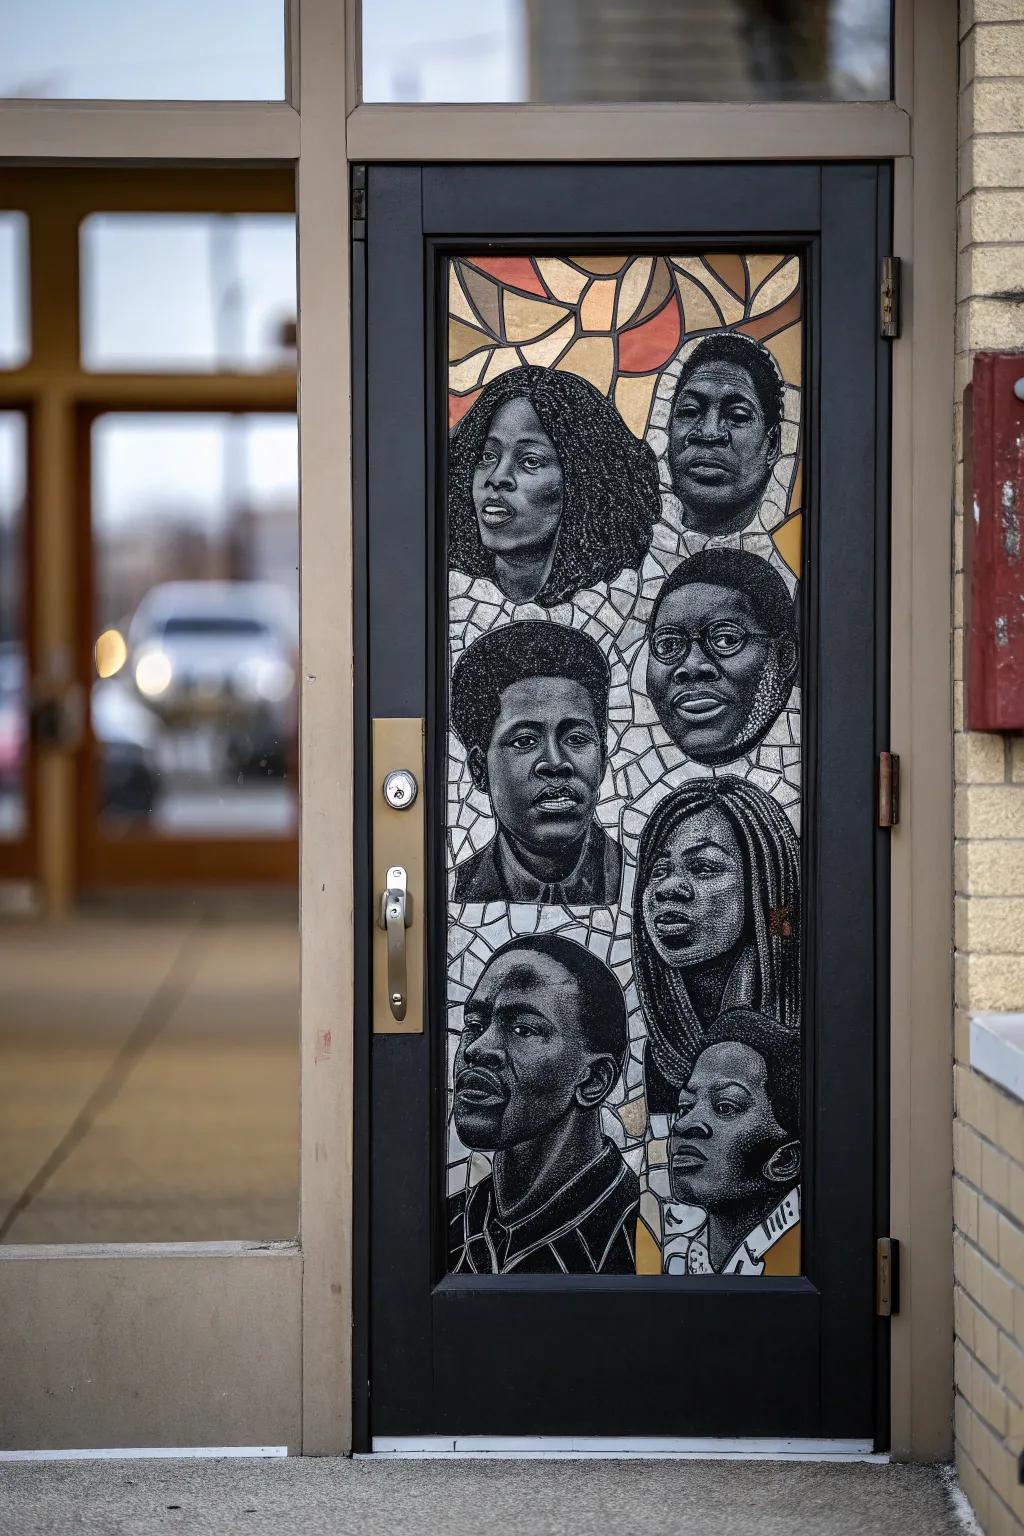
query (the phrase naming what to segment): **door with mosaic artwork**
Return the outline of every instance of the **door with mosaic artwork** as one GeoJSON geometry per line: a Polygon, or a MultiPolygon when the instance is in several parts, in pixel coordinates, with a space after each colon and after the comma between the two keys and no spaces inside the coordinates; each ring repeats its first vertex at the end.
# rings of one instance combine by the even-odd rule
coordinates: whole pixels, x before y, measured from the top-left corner
{"type": "MultiPolygon", "coordinates": [[[[425,721],[422,816],[425,835],[423,1031],[367,1034],[362,1058],[368,1263],[360,1338],[370,1391],[355,1402],[362,1443],[431,1436],[785,1436],[874,1441],[887,1337],[872,1312],[874,1245],[885,1224],[882,1096],[884,852],[874,825],[873,770],[885,733],[887,356],[877,335],[877,267],[888,238],[889,177],[884,167],[369,168],[365,238],[356,241],[357,393],[367,433],[358,533],[367,563],[366,645],[360,659],[367,719],[425,721]]],[[[383,802],[368,759],[359,777],[368,830],[383,802]]],[[[367,848],[366,912],[391,878],[367,848]]]]}

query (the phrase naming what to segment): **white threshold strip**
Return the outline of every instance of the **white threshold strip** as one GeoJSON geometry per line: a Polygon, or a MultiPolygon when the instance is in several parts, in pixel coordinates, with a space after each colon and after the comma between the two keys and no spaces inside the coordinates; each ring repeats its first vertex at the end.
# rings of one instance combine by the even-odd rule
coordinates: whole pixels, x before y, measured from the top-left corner
{"type": "Polygon", "coordinates": [[[369,1459],[386,1457],[422,1459],[439,1457],[484,1458],[611,1459],[649,1459],[653,1458],[802,1461],[862,1461],[883,1464],[890,1460],[887,1454],[874,1452],[871,1440],[689,1437],[513,1436],[399,1436],[395,1437],[374,1437],[369,1459]]]}
{"type": "Polygon", "coordinates": [[[64,1449],[24,1450],[0,1450],[0,1463],[60,1461],[179,1459],[263,1459],[287,1457],[287,1445],[271,1446],[178,1447],[174,1446],[148,1447],[64,1449]]]}

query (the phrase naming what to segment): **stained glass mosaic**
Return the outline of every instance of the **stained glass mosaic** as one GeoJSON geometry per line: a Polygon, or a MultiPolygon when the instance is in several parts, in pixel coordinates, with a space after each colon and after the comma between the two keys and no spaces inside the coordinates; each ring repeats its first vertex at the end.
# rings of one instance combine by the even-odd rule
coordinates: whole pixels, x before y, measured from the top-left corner
{"type": "Polygon", "coordinates": [[[798,591],[803,552],[802,271],[795,254],[679,254],[452,258],[448,273],[448,1029],[447,1207],[450,1269],[457,1272],[800,1273],[800,724],[798,591]]]}

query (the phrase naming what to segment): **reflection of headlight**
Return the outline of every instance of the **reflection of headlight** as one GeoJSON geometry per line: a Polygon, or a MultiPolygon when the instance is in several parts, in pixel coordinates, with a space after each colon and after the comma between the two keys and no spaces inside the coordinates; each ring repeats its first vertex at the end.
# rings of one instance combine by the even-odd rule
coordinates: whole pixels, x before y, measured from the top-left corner
{"type": "Polygon", "coordinates": [[[116,628],[108,628],[97,637],[94,648],[94,655],[97,674],[102,678],[113,677],[123,666],[127,658],[127,649],[123,636],[116,628]]]}
{"type": "Polygon", "coordinates": [[[284,660],[269,658],[252,658],[240,664],[235,672],[233,680],[238,691],[244,697],[271,703],[281,702],[289,696],[294,685],[294,673],[292,667],[284,660]]]}
{"type": "Polygon", "coordinates": [[[169,659],[163,651],[155,650],[142,655],[135,666],[135,681],[140,692],[147,697],[154,698],[164,693],[172,681],[172,667],[169,659]]]}

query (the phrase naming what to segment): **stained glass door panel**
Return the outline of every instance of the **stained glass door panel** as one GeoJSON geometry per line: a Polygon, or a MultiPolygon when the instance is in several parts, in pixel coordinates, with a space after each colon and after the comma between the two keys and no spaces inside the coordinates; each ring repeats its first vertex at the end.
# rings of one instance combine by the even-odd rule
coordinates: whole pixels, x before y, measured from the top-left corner
{"type": "Polygon", "coordinates": [[[872,1442],[880,1332],[871,1309],[875,1198],[877,858],[870,776],[882,716],[878,426],[888,405],[874,314],[874,262],[886,239],[884,171],[806,167],[370,170],[366,245],[354,257],[366,285],[368,712],[427,718],[428,992],[424,1035],[373,1037],[365,1086],[373,1110],[367,1149],[372,1239],[367,1301],[372,1411],[361,1421],[364,1441],[419,1434],[828,1434],[872,1442]]]}
{"type": "Polygon", "coordinates": [[[452,258],[448,268],[448,522],[451,751],[448,764],[449,928],[449,1263],[452,1273],[800,1273],[800,707],[797,590],[802,569],[801,256],[777,252],[452,258]]]}

